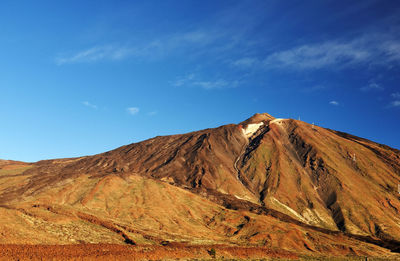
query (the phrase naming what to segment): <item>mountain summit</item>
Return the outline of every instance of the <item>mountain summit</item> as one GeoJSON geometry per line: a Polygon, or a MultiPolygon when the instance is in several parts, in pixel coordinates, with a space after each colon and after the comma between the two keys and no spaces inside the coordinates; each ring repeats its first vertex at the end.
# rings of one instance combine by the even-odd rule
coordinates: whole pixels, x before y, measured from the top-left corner
{"type": "Polygon", "coordinates": [[[100,243],[156,244],[164,241],[183,242],[193,244],[226,244],[260,246],[312,255],[372,255],[389,257],[400,250],[400,195],[397,189],[400,182],[400,151],[365,139],[291,119],[281,119],[265,113],[257,114],[242,122],[180,135],[162,136],[125,146],[97,155],[77,158],[48,160],[31,163],[2,161],[0,165],[0,215],[0,243],[62,244],[85,242],[100,243]]]}
{"type": "Polygon", "coordinates": [[[253,124],[262,122],[266,122],[274,119],[276,118],[267,113],[257,113],[253,115],[253,116],[246,120],[240,123],[240,125],[245,126],[249,124],[253,124]]]}

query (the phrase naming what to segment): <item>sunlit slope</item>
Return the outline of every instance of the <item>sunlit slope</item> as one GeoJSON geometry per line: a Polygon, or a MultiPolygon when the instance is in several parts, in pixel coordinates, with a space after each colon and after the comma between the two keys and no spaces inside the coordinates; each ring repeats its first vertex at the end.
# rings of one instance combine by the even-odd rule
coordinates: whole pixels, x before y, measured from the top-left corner
{"type": "Polygon", "coordinates": [[[25,198],[23,202],[18,202],[0,207],[2,218],[0,222],[0,243],[68,244],[75,243],[104,243],[159,244],[164,241],[177,242],[184,242],[192,244],[224,244],[265,246],[275,249],[284,249],[306,254],[317,251],[322,254],[344,255],[349,254],[390,255],[388,250],[340,235],[331,235],[303,227],[268,216],[242,211],[229,210],[197,195],[163,182],[138,176],[122,177],[113,174],[105,177],[92,178],[85,176],[67,180],[35,195],[25,198]],[[340,244],[336,241],[340,237],[340,244]]]}
{"type": "Polygon", "coordinates": [[[250,182],[252,189],[260,193],[260,199],[267,207],[279,210],[303,222],[331,229],[337,229],[358,234],[365,234],[400,239],[400,210],[399,193],[396,188],[400,182],[400,168],[399,151],[363,139],[318,127],[299,121],[287,119],[269,123],[260,133],[241,161],[242,172],[250,182]]]}
{"type": "Polygon", "coordinates": [[[397,150],[349,135],[290,119],[277,119],[268,114],[257,114],[244,122],[180,135],[163,136],[132,144],[99,155],[68,159],[48,160],[30,164],[0,160],[0,209],[2,217],[0,224],[0,242],[7,243],[63,244],[85,242],[102,242],[128,244],[159,244],[165,240],[195,244],[227,244],[264,246],[299,251],[303,253],[370,254],[378,255],[400,250],[400,202],[397,187],[400,182],[400,154],[397,150]]]}

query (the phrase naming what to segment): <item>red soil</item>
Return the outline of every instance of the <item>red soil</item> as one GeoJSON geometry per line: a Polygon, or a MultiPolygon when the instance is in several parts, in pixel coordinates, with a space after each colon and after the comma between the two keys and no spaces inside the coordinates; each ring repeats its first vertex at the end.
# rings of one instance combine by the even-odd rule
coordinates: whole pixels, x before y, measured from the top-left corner
{"type": "Polygon", "coordinates": [[[244,247],[239,247],[216,245],[191,246],[179,244],[171,244],[167,246],[128,246],[113,244],[82,244],[78,245],[0,245],[0,260],[95,260],[149,260],[172,259],[190,259],[194,258],[199,259],[213,259],[210,249],[215,249],[215,258],[238,258],[245,259],[274,258],[297,259],[297,255],[283,250],[275,251],[266,248],[244,247]]]}

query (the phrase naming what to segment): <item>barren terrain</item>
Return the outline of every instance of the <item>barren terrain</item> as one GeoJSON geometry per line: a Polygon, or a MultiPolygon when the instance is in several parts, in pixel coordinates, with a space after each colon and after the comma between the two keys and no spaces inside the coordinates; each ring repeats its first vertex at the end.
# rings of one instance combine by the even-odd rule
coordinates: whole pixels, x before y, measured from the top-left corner
{"type": "Polygon", "coordinates": [[[119,259],[212,258],[207,250],[214,248],[218,257],[233,258],[360,257],[400,258],[400,195],[397,190],[400,179],[400,152],[389,147],[347,134],[323,128],[292,119],[277,119],[267,114],[257,114],[243,122],[181,135],[163,136],[124,146],[102,154],[77,158],[49,160],[30,163],[0,160],[0,245],[2,258],[53,258],[57,260],[87,258],[119,259]]]}

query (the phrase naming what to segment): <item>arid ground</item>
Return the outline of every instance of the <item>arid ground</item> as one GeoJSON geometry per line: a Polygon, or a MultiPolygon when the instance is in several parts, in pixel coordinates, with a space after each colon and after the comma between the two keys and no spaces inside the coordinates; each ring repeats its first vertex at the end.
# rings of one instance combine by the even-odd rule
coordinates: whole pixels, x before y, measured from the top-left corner
{"type": "Polygon", "coordinates": [[[400,151],[395,149],[344,133],[323,128],[292,119],[277,119],[267,114],[257,114],[244,122],[185,134],[159,137],[121,147],[98,155],[75,158],[50,160],[28,163],[5,160],[0,160],[0,245],[0,260],[41,258],[57,260],[74,259],[122,260],[127,259],[199,259],[214,258],[213,249],[216,257],[252,259],[267,258],[365,258],[395,259],[400,257],[400,195],[397,189],[400,182],[400,151]]]}

